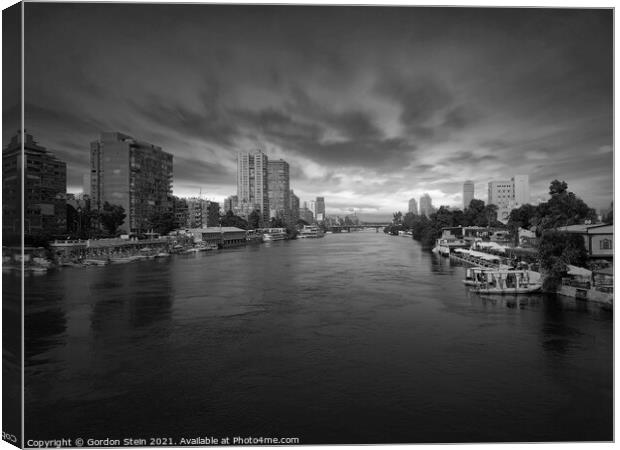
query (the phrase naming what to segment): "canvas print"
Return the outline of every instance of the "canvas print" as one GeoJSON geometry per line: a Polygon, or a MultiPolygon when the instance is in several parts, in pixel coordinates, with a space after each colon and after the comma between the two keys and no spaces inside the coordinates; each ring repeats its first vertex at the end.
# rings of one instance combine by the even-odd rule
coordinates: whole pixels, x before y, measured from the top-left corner
{"type": "Polygon", "coordinates": [[[22,2],[3,10],[2,273],[3,301],[3,441],[24,448],[71,447],[382,444],[546,442],[613,442],[613,9],[398,6],[22,2]]]}

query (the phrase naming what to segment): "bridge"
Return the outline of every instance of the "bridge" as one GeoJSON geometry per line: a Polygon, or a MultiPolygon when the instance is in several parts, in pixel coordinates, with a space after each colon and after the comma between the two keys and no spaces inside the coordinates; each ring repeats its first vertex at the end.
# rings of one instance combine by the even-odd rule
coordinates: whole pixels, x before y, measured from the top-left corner
{"type": "Polygon", "coordinates": [[[342,225],[326,227],[328,228],[326,229],[335,233],[342,232],[360,231],[364,229],[376,229],[377,232],[381,231],[387,226],[391,224],[388,222],[363,222],[357,225],[342,225]]]}

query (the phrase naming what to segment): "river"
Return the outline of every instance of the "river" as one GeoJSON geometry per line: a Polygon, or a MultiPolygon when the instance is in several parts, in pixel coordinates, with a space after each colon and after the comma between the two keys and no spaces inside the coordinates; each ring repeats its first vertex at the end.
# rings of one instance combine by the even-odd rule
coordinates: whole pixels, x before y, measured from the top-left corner
{"type": "Polygon", "coordinates": [[[25,399],[26,439],[95,438],[168,438],[177,445],[181,437],[297,437],[302,444],[613,440],[613,314],[594,304],[552,296],[484,297],[469,293],[462,283],[465,268],[421,249],[417,241],[378,233],[362,232],[327,235],[324,239],[293,240],[105,267],[67,268],[27,278],[25,399]]]}

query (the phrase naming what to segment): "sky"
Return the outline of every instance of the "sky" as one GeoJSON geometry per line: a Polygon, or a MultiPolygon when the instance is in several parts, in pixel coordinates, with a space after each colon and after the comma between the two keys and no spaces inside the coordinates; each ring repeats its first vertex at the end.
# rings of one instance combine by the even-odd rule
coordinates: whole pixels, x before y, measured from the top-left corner
{"type": "MultiPolygon", "coordinates": [[[[80,192],[89,166],[89,145],[104,131],[118,131],[157,145],[174,155],[174,195],[203,197],[219,201],[236,193],[236,153],[263,150],[270,159],[285,159],[290,165],[290,186],[303,201],[325,196],[327,214],[355,214],[366,219],[391,218],[393,211],[406,211],[408,200],[429,193],[435,205],[462,206],[462,182],[474,180],[475,197],[487,201],[487,182],[524,174],[530,175],[531,202],[546,201],[549,183],[558,178],[593,208],[607,208],[613,198],[613,21],[611,9],[546,9],[227,5],[87,4],[25,3],[25,121],[28,132],[68,164],[68,192],[80,192]]],[[[4,146],[19,126],[4,127],[4,146]]],[[[17,105],[5,100],[2,105],[6,116],[17,105]]]]}

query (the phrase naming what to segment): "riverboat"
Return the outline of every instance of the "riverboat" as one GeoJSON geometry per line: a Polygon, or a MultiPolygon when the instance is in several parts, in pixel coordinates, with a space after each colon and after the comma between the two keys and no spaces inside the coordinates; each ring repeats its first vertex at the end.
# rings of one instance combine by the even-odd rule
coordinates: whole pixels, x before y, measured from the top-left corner
{"type": "Polygon", "coordinates": [[[271,228],[266,230],[266,231],[263,235],[263,241],[267,242],[283,240],[289,239],[285,228],[271,228]]]}
{"type": "Polygon", "coordinates": [[[478,268],[472,268],[470,278],[473,283],[471,289],[472,292],[483,294],[527,294],[539,291],[542,287],[540,273],[528,270],[500,269],[478,268]]]}
{"type": "Polygon", "coordinates": [[[443,256],[449,256],[454,250],[468,247],[470,245],[465,241],[460,239],[438,238],[435,243],[435,247],[431,250],[435,253],[437,253],[443,256]]]}
{"type": "Polygon", "coordinates": [[[324,233],[319,227],[312,225],[304,225],[304,227],[300,231],[298,237],[301,238],[320,238],[324,237],[324,233]]]}

